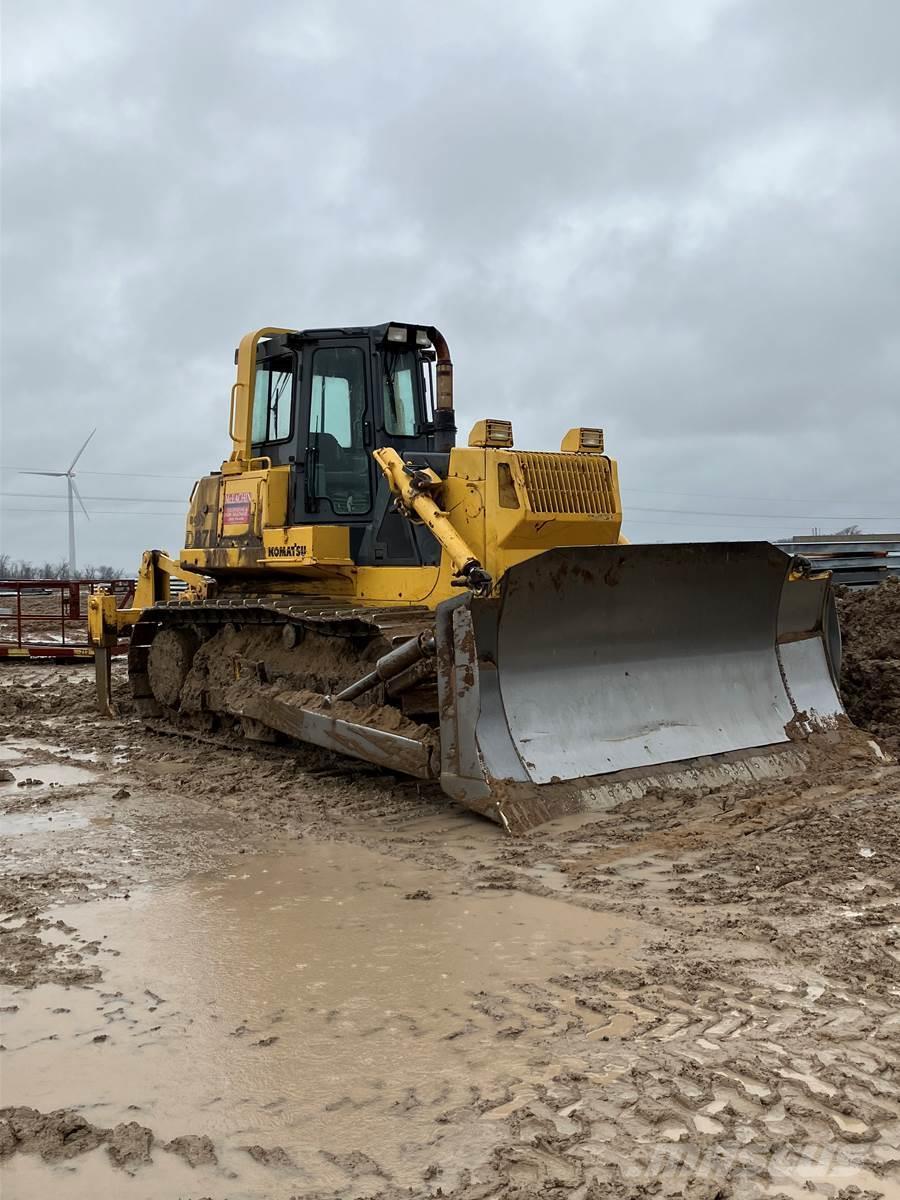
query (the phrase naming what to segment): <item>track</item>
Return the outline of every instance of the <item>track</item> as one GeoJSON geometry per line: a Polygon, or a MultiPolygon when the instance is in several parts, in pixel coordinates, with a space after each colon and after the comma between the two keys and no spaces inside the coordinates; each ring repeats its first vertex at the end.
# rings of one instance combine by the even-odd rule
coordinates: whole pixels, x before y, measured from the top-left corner
{"type": "MultiPolygon", "coordinates": [[[[129,651],[128,669],[136,710],[142,719],[168,723],[174,731],[213,731],[227,718],[237,719],[242,733],[256,740],[273,740],[274,732],[259,715],[257,700],[276,695],[283,702],[321,707],[323,699],[369,672],[377,657],[429,628],[434,616],[427,608],[366,608],[324,597],[298,603],[297,595],[288,595],[226,597],[206,602],[172,601],[149,608],[135,627],[129,651]],[[257,716],[243,715],[252,707],[257,716]]],[[[378,730],[401,727],[409,736],[421,728],[406,720],[407,713],[425,719],[437,710],[433,676],[420,668],[393,701],[382,685],[367,694],[362,705],[328,707],[336,715],[378,730]]]]}

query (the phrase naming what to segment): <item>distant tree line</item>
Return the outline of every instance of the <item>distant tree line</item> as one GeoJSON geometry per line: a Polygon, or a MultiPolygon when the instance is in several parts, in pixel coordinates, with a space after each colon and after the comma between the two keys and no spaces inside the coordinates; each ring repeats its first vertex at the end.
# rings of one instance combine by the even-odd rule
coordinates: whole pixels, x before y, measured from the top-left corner
{"type": "MultiPolygon", "coordinates": [[[[11,555],[0,553],[0,579],[13,580],[46,579],[65,579],[69,577],[69,567],[66,561],[35,563],[13,559],[11,555]]],[[[79,579],[98,580],[128,578],[123,572],[111,566],[102,564],[97,566],[89,565],[78,568],[77,575],[79,579]]]]}

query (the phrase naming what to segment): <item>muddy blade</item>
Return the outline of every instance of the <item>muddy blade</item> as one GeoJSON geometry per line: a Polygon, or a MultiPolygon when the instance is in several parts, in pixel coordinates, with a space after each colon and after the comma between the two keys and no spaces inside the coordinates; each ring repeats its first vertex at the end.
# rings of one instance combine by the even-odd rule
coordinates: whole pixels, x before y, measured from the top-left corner
{"type": "MultiPolygon", "coordinates": [[[[831,597],[827,580],[789,578],[790,557],[768,543],[705,544],[571,548],[551,551],[508,571],[497,600],[452,600],[438,609],[443,758],[442,783],[446,791],[492,817],[525,828],[561,811],[602,806],[646,788],[635,780],[670,783],[678,771],[690,782],[704,777],[724,782],[748,769],[755,775],[797,770],[797,756],[777,754],[813,728],[831,725],[842,710],[833,683],[826,629],[831,597]],[[735,767],[729,759],[738,751],[752,767],[735,767]]],[[[832,629],[830,656],[838,652],[832,629]]]]}

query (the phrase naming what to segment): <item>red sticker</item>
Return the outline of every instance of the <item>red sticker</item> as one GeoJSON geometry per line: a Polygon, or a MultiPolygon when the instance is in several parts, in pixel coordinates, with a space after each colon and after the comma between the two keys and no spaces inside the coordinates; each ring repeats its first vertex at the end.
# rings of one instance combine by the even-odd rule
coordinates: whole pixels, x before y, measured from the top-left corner
{"type": "Polygon", "coordinates": [[[239,493],[229,493],[225,496],[223,521],[225,525],[246,525],[250,524],[251,500],[251,495],[248,491],[239,493]]]}

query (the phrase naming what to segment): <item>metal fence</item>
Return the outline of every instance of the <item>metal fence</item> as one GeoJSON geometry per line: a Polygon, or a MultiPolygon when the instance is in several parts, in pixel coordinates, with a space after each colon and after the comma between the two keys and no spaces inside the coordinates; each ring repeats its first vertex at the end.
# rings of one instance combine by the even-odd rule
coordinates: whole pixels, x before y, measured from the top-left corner
{"type": "MultiPolygon", "coordinates": [[[[83,580],[31,579],[27,580],[0,580],[0,659],[25,657],[59,659],[94,657],[87,631],[88,597],[99,588],[111,588],[119,608],[128,607],[133,603],[135,584],[134,579],[102,580],[83,580]]],[[[128,648],[125,640],[118,649],[122,652],[128,648]]]]}

